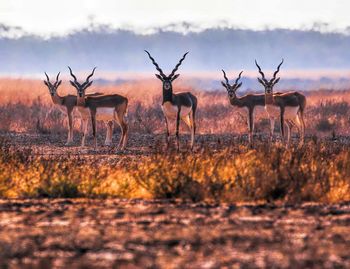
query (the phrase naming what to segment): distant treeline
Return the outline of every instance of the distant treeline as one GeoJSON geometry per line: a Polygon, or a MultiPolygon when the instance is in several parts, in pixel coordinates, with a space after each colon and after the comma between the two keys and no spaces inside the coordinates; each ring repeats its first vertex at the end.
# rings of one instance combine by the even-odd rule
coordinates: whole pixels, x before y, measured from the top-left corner
{"type": "MultiPolygon", "coordinates": [[[[76,70],[86,70],[97,65],[101,71],[138,71],[154,70],[143,50],[147,49],[151,52],[165,71],[170,71],[184,52],[190,51],[182,70],[212,71],[222,69],[254,69],[254,59],[258,59],[264,68],[273,69],[283,56],[285,60],[284,69],[345,69],[350,68],[350,35],[335,33],[322,33],[315,31],[288,30],[282,29],[258,31],[233,29],[211,29],[196,33],[192,32],[185,34],[169,31],[158,31],[154,34],[146,35],[137,34],[131,31],[113,29],[101,26],[93,29],[83,29],[67,35],[47,39],[28,34],[15,38],[0,37],[0,73],[16,73],[22,74],[46,71],[55,72],[64,68],[69,64],[76,70]]],[[[10,31],[11,29],[0,27],[0,36],[2,31],[10,31]]]]}

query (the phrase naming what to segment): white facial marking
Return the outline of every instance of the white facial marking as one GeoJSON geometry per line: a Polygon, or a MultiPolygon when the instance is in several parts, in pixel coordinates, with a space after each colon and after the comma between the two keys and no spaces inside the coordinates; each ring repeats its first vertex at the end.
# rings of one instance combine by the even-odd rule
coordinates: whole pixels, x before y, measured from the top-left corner
{"type": "Polygon", "coordinates": [[[164,88],[167,90],[169,90],[171,88],[171,84],[169,82],[165,82],[164,84],[164,88]]]}
{"type": "Polygon", "coordinates": [[[234,92],[233,91],[229,91],[228,93],[230,98],[235,98],[236,97],[234,92]]]}

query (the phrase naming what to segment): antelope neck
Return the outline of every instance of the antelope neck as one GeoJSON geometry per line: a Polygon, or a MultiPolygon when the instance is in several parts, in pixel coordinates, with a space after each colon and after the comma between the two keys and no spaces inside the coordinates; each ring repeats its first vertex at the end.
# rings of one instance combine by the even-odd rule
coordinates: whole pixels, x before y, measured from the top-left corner
{"type": "Polygon", "coordinates": [[[274,100],[273,93],[265,93],[265,105],[274,104],[274,100]]]}
{"type": "Polygon", "coordinates": [[[246,106],[245,105],[244,101],[243,103],[242,100],[240,98],[236,97],[237,98],[230,98],[230,101],[231,105],[237,106],[240,107],[246,106]]]}
{"type": "Polygon", "coordinates": [[[58,105],[62,105],[63,103],[63,97],[59,96],[57,93],[53,96],[51,96],[53,103],[58,105]]]}

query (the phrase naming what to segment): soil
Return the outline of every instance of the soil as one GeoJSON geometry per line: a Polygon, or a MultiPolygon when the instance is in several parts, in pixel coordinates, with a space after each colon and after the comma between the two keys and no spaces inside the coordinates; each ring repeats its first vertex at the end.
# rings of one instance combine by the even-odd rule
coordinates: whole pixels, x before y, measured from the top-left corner
{"type": "MultiPolygon", "coordinates": [[[[188,203],[176,200],[66,199],[30,199],[26,200],[0,200],[0,268],[350,268],[350,202],[339,204],[306,204],[294,205],[250,204],[210,205],[202,203],[188,203]]],[[[163,150],[164,144],[164,135],[131,134],[127,150],[118,153],[115,148],[102,146],[104,137],[99,135],[99,146],[97,150],[93,150],[91,137],[88,141],[88,147],[79,148],[80,137],[76,136],[74,146],[64,146],[66,135],[61,136],[50,134],[8,134],[1,134],[11,145],[22,148],[30,147],[34,153],[52,158],[65,154],[87,156],[96,155],[105,160],[117,162],[150,155],[163,150]]],[[[224,149],[233,143],[242,142],[242,138],[229,135],[198,135],[195,151],[200,152],[201,148],[207,147],[214,151],[224,149]]],[[[182,136],[182,151],[187,151],[189,136],[182,136]]],[[[115,134],[114,141],[117,145],[119,136],[115,134]]],[[[242,143],[246,143],[245,136],[242,143]]]]}
{"type": "MultiPolygon", "coordinates": [[[[130,133],[126,149],[122,151],[117,148],[120,136],[118,133],[113,135],[113,146],[104,146],[104,134],[98,134],[98,145],[96,149],[93,146],[93,140],[91,135],[87,138],[85,147],[80,147],[81,134],[77,133],[74,138],[74,143],[70,146],[65,145],[67,134],[46,134],[24,133],[13,133],[5,132],[0,134],[0,138],[4,139],[9,144],[19,149],[30,149],[34,155],[37,155],[52,158],[63,156],[75,157],[73,156],[86,157],[96,156],[101,160],[106,160],[110,162],[121,160],[130,160],[133,158],[138,158],[147,157],[153,154],[159,153],[176,151],[175,144],[175,137],[171,136],[170,141],[170,145],[168,149],[166,147],[164,134],[150,134],[130,133]]],[[[200,153],[202,150],[209,149],[214,152],[223,150],[233,145],[248,143],[246,137],[230,134],[198,134],[196,137],[196,142],[193,153],[200,153]]],[[[180,152],[190,152],[190,134],[180,134],[180,152]]]]}
{"type": "Polygon", "coordinates": [[[188,203],[172,200],[131,200],[109,199],[104,200],[68,199],[32,200],[0,200],[0,268],[350,268],[350,202],[336,205],[304,204],[298,206],[290,205],[213,205],[188,203]]]}

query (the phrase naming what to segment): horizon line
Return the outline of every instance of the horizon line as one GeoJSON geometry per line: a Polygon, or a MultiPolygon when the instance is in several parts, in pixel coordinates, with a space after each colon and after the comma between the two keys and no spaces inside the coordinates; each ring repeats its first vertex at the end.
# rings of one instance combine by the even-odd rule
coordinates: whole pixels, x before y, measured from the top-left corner
{"type": "MultiPolygon", "coordinates": [[[[319,69],[289,69],[281,70],[281,73],[285,79],[304,79],[318,80],[323,78],[336,79],[350,78],[350,68],[346,69],[319,69]]],[[[135,72],[123,71],[106,71],[100,70],[99,74],[95,74],[95,79],[111,81],[120,80],[146,80],[154,78],[154,72],[150,71],[139,71],[135,72]]],[[[181,72],[182,78],[186,80],[197,79],[210,80],[217,79],[221,79],[221,70],[216,71],[191,71],[181,72]]],[[[0,79],[26,79],[41,80],[44,70],[42,73],[38,72],[24,74],[4,73],[0,73],[0,79]]],[[[250,79],[254,78],[258,75],[256,70],[244,70],[243,77],[250,79]]],[[[226,71],[232,79],[242,70],[236,69],[229,69],[224,71],[226,71]]],[[[77,70],[77,74],[83,75],[91,70],[77,70]]],[[[266,69],[267,76],[270,75],[276,70],[272,69],[266,69]]],[[[69,74],[61,74],[62,79],[69,80],[69,74]]]]}
{"type": "Polygon", "coordinates": [[[44,39],[49,39],[69,36],[81,32],[87,31],[93,33],[101,33],[105,32],[110,33],[121,31],[130,32],[142,36],[158,34],[163,32],[167,33],[170,32],[185,35],[193,33],[201,33],[210,30],[228,30],[262,32],[284,30],[289,31],[312,32],[317,32],[321,34],[335,34],[350,35],[350,26],[341,29],[332,27],[329,23],[321,22],[315,22],[311,25],[304,25],[292,28],[284,27],[276,27],[267,25],[263,25],[259,28],[246,27],[241,25],[230,24],[226,21],[218,21],[215,25],[207,26],[202,26],[196,23],[185,21],[174,23],[169,23],[159,26],[149,26],[139,30],[138,27],[130,25],[114,26],[112,24],[91,22],[83,26],[68,29],[63,33],[56,32],[44,33],[40,33],[33,31],[29,31],[20,26],[10,25],[0,21],[0,38],[8,38],[13,39],[30,36],[43,38],[44,39]]]}

